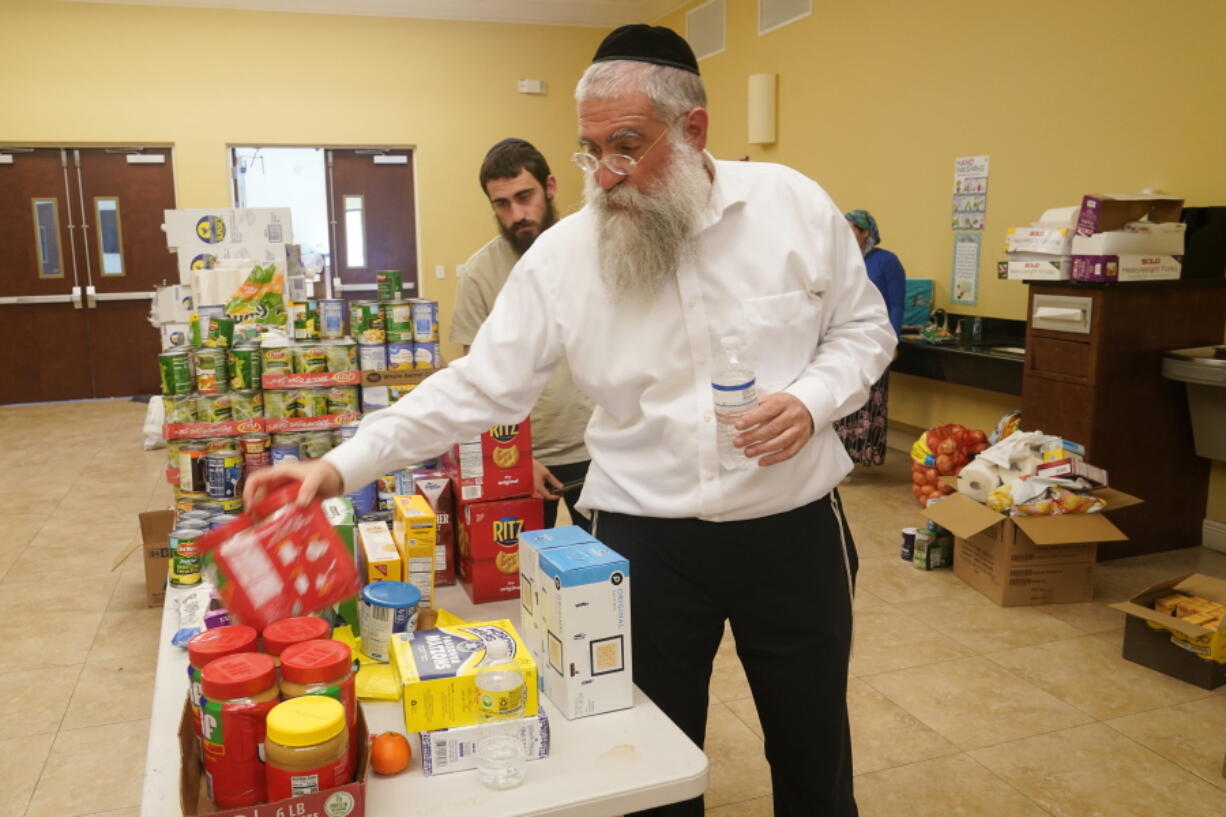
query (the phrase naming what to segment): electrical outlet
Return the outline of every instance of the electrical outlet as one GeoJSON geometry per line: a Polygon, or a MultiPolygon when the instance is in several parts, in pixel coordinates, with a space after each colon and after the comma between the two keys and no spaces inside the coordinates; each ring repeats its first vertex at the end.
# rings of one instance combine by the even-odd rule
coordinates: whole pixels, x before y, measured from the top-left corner
{"type": "Polygon", "coordinates": [[[435,274],[437,279],[444,279],[446,274],[446,265],[440,264],[435,266],[435,274]]]}

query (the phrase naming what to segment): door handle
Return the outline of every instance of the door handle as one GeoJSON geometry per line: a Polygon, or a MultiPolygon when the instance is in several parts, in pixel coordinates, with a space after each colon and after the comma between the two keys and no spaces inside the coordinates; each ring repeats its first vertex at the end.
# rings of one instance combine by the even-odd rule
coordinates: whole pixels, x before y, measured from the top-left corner
{"type": "Polygon", "coordinates": [[[74,286],[72,289],[71,298],[74,308],[79,310],[83,308],[82,297],[82,287],[78,286],[74,286]]]}
{"type": "Polygon", "coordinates": [[[95,286],[91,285],[85,287],[85,297],[88,308],[92,309],[96,308],[96,295],[97,295],[95,286]]]}

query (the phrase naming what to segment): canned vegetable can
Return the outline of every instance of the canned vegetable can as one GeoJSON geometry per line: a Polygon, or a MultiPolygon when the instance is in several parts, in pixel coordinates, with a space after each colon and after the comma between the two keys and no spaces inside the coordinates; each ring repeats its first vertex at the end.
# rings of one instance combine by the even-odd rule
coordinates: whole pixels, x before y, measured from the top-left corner
{"type": "Polygon", "coordinates": [[[384,318],[381,304],[376,301],[355,301],[350,304],[350,327],[353,338],[360,344],[382,344],[386,341],[384,318]]]}
{"type": "Polygon", "coordinates": [[[439,342],[438,325],[438,302],[427,299],[416,299],[412,302],[413,330],[413,341],[418,342],[439,342]]]}
{"type": "Polygon", "coordinates": [[[390,406],[391,402],[389,388],[385,386],[373,386],[371,387],[362,387],[362,411],[365,413],[376,411],[390,406]]]}
{"type": "Polygon", "coordinates": [[[293,374],[293,353],[288,345],[270,345],[266,344],[261,347],[262,367],[263,372],[273,374],[293,374]]]}
{"type": "Polygon", "coordinates": [[[243,458],[237,448],[228,448],[221,450],[209,452],[206,457],[207,464],[206,479],[206,492],[209,497],[218,500],[233,499],[239,495],[239,485],[243,476],[243,458]]]}
{"type": "Polygon", "coordinates": [[[263,417],[263,392],[257,389],[251,389],[240,391],[230,392],[232,420],[243,421],[263,417]]]}
{"type": "Polygon", "coordinates": [[[195,395],[188,394],[184,395],[168,395],[163,398],[163,404],[166,422],[172,424],[183,424],[197,422],[197,404],[195,395]]]}
{"type": "Polygon", "coordinates": [[[208,320],[208,328],[206,345],[221,348],[230,348],[233,344],[235,324],[234,319],[223,316],[210,316],[208,320]]]}
{"type": "Polygon", "coordinates": [[[364,371],[381,371],[386,370],[388,365],[386,344],[363,345],[358,347],[360,369],[364,371]]]}
{"type": "Polygon", "coordinates": [[[328,372],[344,372],[356,370],[358,366],[358,346],[351,340],[345,339],[325,344],[326,366],[328,372]]]}
{"type": "Polygon", "coordinates": [[[228,354],[228,359],[231,389],[235,391],[260,388],[260,381],[262,356],[259,347],[252,345],[244,345],[231,348],[228,354]]]}
{"type": "Polygon", "coordinates": [[[274,465],[282,463],[293,462],[298,462],[301,458],[301,449],[298,440],[274,440],[270,450],[271,460],[274,465]]]}
{"type": "Polygon", "coordinates": [[[204,422],[226,422],[233,419],[233,401],[231,393],[223,393],[219,394],[205,394],[200,396],[197,409],[200,416],[204,422]]]}
{"type": "Polygon", "coordinates": [[[171,532],[168,543],[170,552],[168,573],[169,585],[179,587],[192,586],[201,582],[201,565],[200,554],[196,543],[204,531],[191,528],[179,528],[171,532]]]}
{"type": "Polygon", "coordinates": [[[319,344],[301,344],[293,347],[294,365],[294,371],[299,374],[323,373],[328,371],[326,347],[319,344]]]}
{"type": "Polygon", "coordinates": [[[384,302],[400,300],[403,296],[403,276],[401,270],[382,270],[375,273],[378,300],[384,302]]]}
{"type": "Polygon", "coordinates": [[[414,344],[414,368],[421,369],[431,369],[438,368],[440,363],[440,354],[439,343],[435,342],[420,342],[414,344]]]}
{"type": "Polygon", "coordinates": [[[386,301],[383,305],[386,340],[390,343],[412,342],[412,304],[407,300],[386,301]]]}
{"type": "Polygon", "coordinates": [[[205,463],[204,459],[207,453],[207,444],[198,442],[180,444],[179,451],[179,487],[182,491],[192,493],[203,493],[205,489],[205,463]]]}
{"type": "Polygon", "coordinates": [[[320,332],[321,337],[327,339],[337,339],[345,337],[345,302],[340,299],[324,299],[318,301],[319,310],[320,332]]]}
{"type": "Polygon", "coordinates": [[[162,393],[169,396],[177,396],[190,394],[194,389],[194,382],[191,357],[187,349],[173,348],[159,355],[158,359],[162,393]]]}
{"type": "Polygon", "coordinates": [[[406,343],[396,342],[388,342],[387,346],[388,370],[406,370],[414,368],[414,345],[411,341],[406,343]]]}
{"type": "Polygon", "coordinates": [[[193,351],[193,355],[195,371],[196,391],[202,394],[212,394],[227,391],[229,387],[229,381],[226,362],[226,353],[224,349],[204,347],[193,351]]]}
{"type": "Polygon", "coordinates": [[[319,432],[308,432],[304,437],[302,452],[307,459],[314,459],[322,457],[333,449],[332,435],[330,431],[321,431],[319,432]]]}
{"type": "Polygon", "coordinates": [[[332,387],[327,390],[328,414],[357,413],[360,409],[360,405],[357,387],[332,387]]]}
{"type": "Polygon", "coordinates": [[[266,390],[264,393],[263,404],[264,417],[272,419],[283,419],[292,417],[292,390],[266,390]]]}

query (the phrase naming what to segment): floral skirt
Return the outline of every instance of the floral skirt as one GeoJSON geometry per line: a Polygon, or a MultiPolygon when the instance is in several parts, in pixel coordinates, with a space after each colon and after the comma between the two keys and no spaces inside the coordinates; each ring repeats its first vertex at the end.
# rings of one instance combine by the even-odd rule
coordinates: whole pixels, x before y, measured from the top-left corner
{"type": "Polygon", "coordinates": [[[884,464],[886,452],[888,395],[888,371],[872,386],[868,400],[860,409],[836,422],[834,426],[854,464],[870,466],[884,464]]]}

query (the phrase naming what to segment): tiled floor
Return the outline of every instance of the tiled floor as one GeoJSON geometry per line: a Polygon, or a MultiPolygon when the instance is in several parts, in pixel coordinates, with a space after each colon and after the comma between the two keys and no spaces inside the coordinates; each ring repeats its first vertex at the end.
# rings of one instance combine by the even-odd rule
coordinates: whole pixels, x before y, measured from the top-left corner
{"type": "MultiPolygon", "coordinates": [[[[1226,815],[1226,781],[1220,774],[1226,743],[1226,688],[1211,694],[1119,658],[1122,616],[1104,605],[1156,580],[1195,570],[1226,578],[1226,555],[1197,549],[1100,564],[1094,603],[1033,608],[998,609],[946,571],[922,573],[897,559],[897,530],[919,519],[908,489],[906,459],[894,453],[888,466],[858,474],[842,491],[862,559],[857,601],[856,643],[849,687],[858,799],[864,817],[950,814],[1066,817],[1174,814],[1189,817],[1226,815]]],[[[9,466],[0,476],[0,488],[12,501],[0,538],[0,793],[0,817],[130,817],[138,812],[160,611],[145,609],[142,565],[133,560],[112,571],[113,556],[138,537],[136,512],[166,505],[170,489],[160,481],[165,452],[141,450],[142,405],[123,400],[0,408],[0,433],[9,466]]],[[[769,776],[751,696],[729,638],[715,661],[707,746],[712,772],[707,802],[712,817],[757,817],[771,814],[769,776]]]]}

